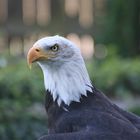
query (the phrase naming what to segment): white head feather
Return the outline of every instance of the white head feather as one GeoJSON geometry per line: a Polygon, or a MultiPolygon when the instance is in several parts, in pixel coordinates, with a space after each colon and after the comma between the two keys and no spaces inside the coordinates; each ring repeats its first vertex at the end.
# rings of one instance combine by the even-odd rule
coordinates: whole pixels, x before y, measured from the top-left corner
{"type": "Polygon", "coordinates": [[[70,41],[64,38],[57,35],[57,36],[43,38],[37,41],[34,45],[40,46],[42,48],[47,50],[47,48],[53,46],[54,44],[58,44],[59,45],[59,49],[57,53],[56,52],[56,57],[52,58],[51,58],[47,61],[38,61],[38,63],[42,69],[44,75],[44,79],[45,89],[50,91],[52,95],[54,102],[56,99],[59,106],[62,102],[63,102],[68,105],[73,101],[79,102],[80,100],[81,95],[85,95],[86,96],[87,91],[92,91],[91,86],[92,88],[92,85],[90,81],[89,76],[86,69],[84,61],[81,55],[80,49],[74,44],[70,41]]]}

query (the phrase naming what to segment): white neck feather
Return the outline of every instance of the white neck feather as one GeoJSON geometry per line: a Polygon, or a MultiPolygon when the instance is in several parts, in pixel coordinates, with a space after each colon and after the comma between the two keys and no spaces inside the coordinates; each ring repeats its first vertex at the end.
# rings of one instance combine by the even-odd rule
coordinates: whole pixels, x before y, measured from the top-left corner
{"type": "Polygon", "coordinates": [[[73,101],[80,102],[80,99],[81,95],[85,95],[86,96],[87,91],[92,91],[91,87],[92,87],[87,71],[84,63],[83,59],[80,59],[79,62],[75,61],[63,64],[60,68],[59,66],[53,68],[51,63],[51,67],[48,65],[43,65],[39,63],[39,64],[43,70],[44,78],[45,89],[50,91],[52,95],[54,102],[56,99],[59,107],[63,100],[63,102],[68,105],[73,101]]]}

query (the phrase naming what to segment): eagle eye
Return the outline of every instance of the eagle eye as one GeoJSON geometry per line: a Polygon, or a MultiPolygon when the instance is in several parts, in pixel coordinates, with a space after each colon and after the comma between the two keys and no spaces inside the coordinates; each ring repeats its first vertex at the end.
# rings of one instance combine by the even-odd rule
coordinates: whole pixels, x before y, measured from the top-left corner
{"type": "Polygon", "coordinates": [[[52,46],[51,49],[54,53],[55,52],[58,51],[59,47],[58,44],[56,44],[52,46]]]}

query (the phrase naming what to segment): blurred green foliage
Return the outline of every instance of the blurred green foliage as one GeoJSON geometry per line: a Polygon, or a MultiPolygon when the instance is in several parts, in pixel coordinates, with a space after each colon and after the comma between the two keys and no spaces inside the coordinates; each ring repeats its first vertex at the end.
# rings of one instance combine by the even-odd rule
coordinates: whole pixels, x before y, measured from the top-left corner
{"type": "Polygon", "coordinates": [[[117,96],[121,98],[125,98],[132,94],[135,95],[140,94],[140,88],[139,84],[140,80],[140,62],[139,64],[140,58],[138,57],[136,57],[132,59],[126,58],[127,59],[122,59],[117,52],[118,52],[114,46],[110,45],[109,47],[108,45],[108,54],[106,58],[104,59],[98,59],[92,60],[95,62],[93,63],[88,63],[87,66],[89,70],[90,76],[93,82],[98,87],[103,90],[106,94],[114,96],[117,96]]]}
{"type": "Polygon", "coordinates": [[[29,70],[26,63],[23,60],[16,58],[9,57],[9,58],[6,57],[8,64],[5,68],[0,68],[0,139],[3,140],[10,140],[8,139],[15,140],[27,140],[36,139],[47,132],[46,121],[46,116],[40,113],[45,112],[45,110],[41,111],[39,109],[39,114],[38,111],[38,107],[42,108],[43,110],[42,104],[43,106],[44,94],[43,79],[41,71],[37,68],[32,71],[29,70]]]}
{"type": "Polygon", "coordinates": [[[140,116],[140,107],[136,107],[134,108],[130,108],[129,111],[131,111],[131,112],[136,114],[140,116]]]}
{"type": "MultiPolygon", "coordinates": [[[[6,66],[0,68],[0,139],[5,140],[11,139],[18,140],[28,140],[35,139],[39,137],[47,132],[47,123],[46,119],[45,110],[43,106],[44,96],[45,92],[43,82],[43,77],[42,72],[38,66],[34,65],[32,70],[29,70],[27,64],[24,59],[13,57],[1,56],[0,60],[4,58],[7,62],[6,66]]],[[[136,96],[140,93],[140,85],[139,87],[140,79],[140,58],[126,59],[122,59],[117,53],[116,47],[108,46],[108,56],[104,59],[100,59],[94,58],[94,60],[90,62],[87,62],[87,66],[92,82],[101,90],[105,93],[112,96],[116,96],[120,98],[125,98],[132,95],[132,94],[136,96]]],[[[140,113],[139,108],[135,108],[130,110],[138,114],[140,113]]]]}
{"type": "Polygon", "coordinates": [[[139,13],[139,9],[140,1],[138,0],[107,0],[105,3],[105,9],[104,14],[100,15],[96,19],[95,21],[97,25],[95,31],[97,30],[96,34],[95,35],[95,40],[99,42],[107,45],[111,43],[117,45],[117,47],[119,51],[120,54],[118,55],[125,57],[134,57],[140,54],[140,44],[139,39],[140,33],[139,35],[140,30],[139,13]]]}

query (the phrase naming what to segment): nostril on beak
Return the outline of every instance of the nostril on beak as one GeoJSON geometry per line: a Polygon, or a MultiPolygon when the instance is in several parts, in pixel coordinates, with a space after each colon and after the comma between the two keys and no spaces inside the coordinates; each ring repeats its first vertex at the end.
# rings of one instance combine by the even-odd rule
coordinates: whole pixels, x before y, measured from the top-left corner
{"type": "Polygon", "coordinates": [[[40,49],[36,48],[35,50],[36,52],[40,52],[40,49]]]}

